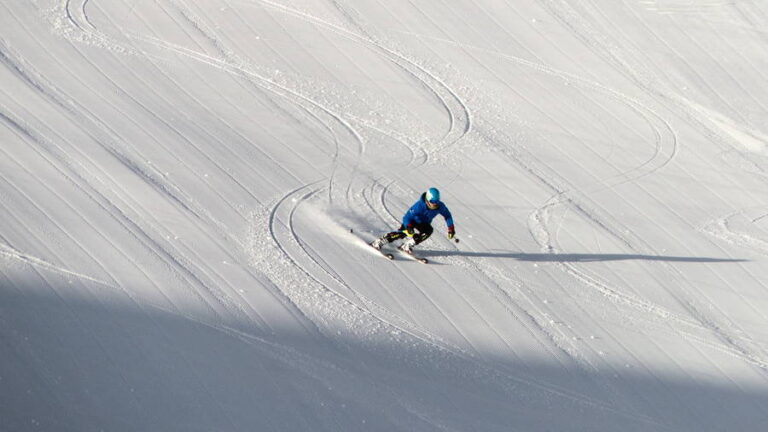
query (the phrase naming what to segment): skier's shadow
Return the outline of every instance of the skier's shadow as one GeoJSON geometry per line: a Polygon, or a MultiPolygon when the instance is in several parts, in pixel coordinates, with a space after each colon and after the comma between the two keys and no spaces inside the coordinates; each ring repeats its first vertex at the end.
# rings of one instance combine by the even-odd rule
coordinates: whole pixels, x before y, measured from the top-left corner
{"type": "Polygon", "coordinates": [[[568,263],[591,262],[626,261],[634,260],[672,262],[707,263],[726,263],[745,262],[750,261],[745,259],[716,258],[708,257],[688,257],[633,254],[591,254],[569,253],[530,253],[508,252],[476,252],[454,251],[424,250],[420,252],[422,256],[427,257],[453,256],[514,259],[519,261],[534,262],[551,262],[568,263]]]}

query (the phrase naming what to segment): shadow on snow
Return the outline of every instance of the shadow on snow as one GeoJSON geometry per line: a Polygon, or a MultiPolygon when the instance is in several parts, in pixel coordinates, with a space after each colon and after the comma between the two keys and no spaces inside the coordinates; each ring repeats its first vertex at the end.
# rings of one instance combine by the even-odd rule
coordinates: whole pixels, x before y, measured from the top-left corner
{"type": "Polygon", "coordinates": [[[569,253],[531,253],[509,252],[477,252],[455,251],[425,250],[417,251],[421,256],[428,257],[455,256],[493,258],[504,258],[530,262],[558,262],[562,263],[583,262],[598,262],[638,260],[647,261],[702,263],[733,263],[750,261],[745,259],[738,259],[703,257],[688,257],[633,254],[591,254],[569,253]]]}
{"type": "MultiPolygon", "coordinates": [[[[430,349],[406,339],[372,337],[359,329],[346,330],[331,339],[324,334],[281,330],[281,323],[271,323],[271,331],[253,330],[251,322],[226,322],[180,315],[183,311],[159,310],[81,280],[86,295],[74,295],[72,283],[54,277],[36,278],[31,275],[12,281],[0,272],[0,431],[300,431],[430,431],[453,430],[494,431],[649,431],[765,430],[768,393],[764,388],[746,389],[727,382],[716,384],[687,373],[675,375],[610,368],[589,370],[529,357],[522,346],[514,359],[480,349],[477,358],[430,349]]],[[[632,256],[499,254],[495,256],[534,260],[628,259],[632,256]]]]}

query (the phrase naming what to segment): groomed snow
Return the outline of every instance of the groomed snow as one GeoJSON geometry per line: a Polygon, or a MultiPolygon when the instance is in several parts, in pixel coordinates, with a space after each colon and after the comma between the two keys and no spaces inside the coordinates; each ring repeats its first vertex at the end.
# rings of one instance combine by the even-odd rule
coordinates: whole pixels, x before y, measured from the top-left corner
{"type": "Polygon", "coordinates": [[[542,0],[536,1],[412,0],[11,0],[0,7],[0,431],[760,431],[768,428],[768,3],[755,0],[542,0]],[[442,218],[435,219],[436,234],[416,250],[431,262],[425,266],[397,253],[390,263],[364,244],[398,225],[402,213],[430,186],[437,186],[454,215],[459,243],[448,241],[442,218]]]}

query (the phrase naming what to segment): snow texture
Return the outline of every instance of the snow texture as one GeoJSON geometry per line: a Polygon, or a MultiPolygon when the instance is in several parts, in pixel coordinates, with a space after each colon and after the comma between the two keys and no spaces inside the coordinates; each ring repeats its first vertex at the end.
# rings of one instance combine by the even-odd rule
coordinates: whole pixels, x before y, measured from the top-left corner
{"type": "Polygon", "coordinates": [[[768,4],[760,1],[685,0],[359,1],[343,0],[34,0],[0,2],[0,371],[0,431],[768,431],[768,201],[768,4]],[[440,217],[433,237],[416,249],[431,262],[427,267],[396,252],[388,262],[364,244],[397,226],[404,210],[431,186],[439,187],[454,216],[460,244],[448,240],[440,217]]]}

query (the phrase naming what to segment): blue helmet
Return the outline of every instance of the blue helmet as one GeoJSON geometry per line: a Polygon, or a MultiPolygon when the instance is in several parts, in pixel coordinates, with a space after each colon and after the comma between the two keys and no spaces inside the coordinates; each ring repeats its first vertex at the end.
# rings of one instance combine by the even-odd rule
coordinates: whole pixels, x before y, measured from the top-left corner
{"type": "Polygon", "coordinates": [[[426,192],[426,201],[434,203],[436,203],[440,202],[440,193],[438,189],[433,187],[426,192]]]}

